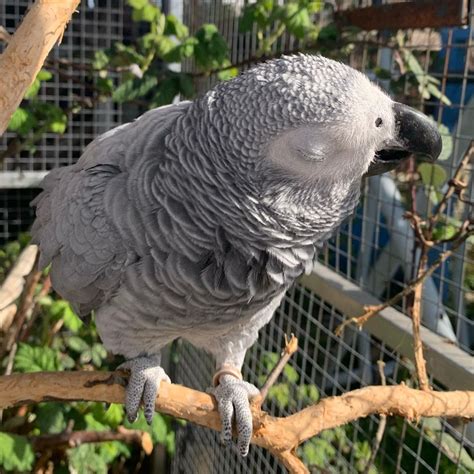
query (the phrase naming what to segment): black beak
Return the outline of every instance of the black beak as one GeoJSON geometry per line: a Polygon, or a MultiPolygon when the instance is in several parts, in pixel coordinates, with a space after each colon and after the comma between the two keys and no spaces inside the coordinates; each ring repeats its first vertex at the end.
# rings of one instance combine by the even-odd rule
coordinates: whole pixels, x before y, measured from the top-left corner
{"type": "Polygon", "coordinates": [[[386,145],[383,149],[377,151],[373,161],[370,165],[366,176],[371,176],[383,173],[391,170],[397,167],[400,162],[413,154],[418,155],[433,162],[437,159],[441,152],[442,148],[442,142],[440,134],[435,124],[431,121],[422,113],[406,105],[395,102],[393,106],[396,128],[396,136],[394,140],[386,145]]]}

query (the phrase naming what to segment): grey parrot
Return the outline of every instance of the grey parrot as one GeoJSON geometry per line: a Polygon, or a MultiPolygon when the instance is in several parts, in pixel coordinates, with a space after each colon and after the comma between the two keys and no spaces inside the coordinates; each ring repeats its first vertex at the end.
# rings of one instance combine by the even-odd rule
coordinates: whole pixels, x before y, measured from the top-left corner
{"type": "Polygon", "coordinates": [[[50,275],[54,289],[70,302],[81,317],[94,312],[98,331],[107,349],[128,359],[121,367],[131,371],[126,393],[126,415],[133,421],[142,402],[147,422],[151,422],[160,382],[169,378],[161,367],[160,351],[170,342],[180,337],[215,356],[214,394],[222,422],[222,442],[231,442],[233,419],[236,423],[239,453],[246,456],[253,430],[249,401],[259,390],[243,380],[240,372],[247,349],[256,341],[259,329],[268,323],[287,289],[301,273],[311,271],[316,250],[354,210],[359,200],[362,177],[391,169],[413,152],[435,160],[441,151],[441,139],[435,125],[422,113],[396,102],[362,74],[343,64],[323,57],[299,54],[283,57],[260,64],[232,80],[221,83],[195,101],[152,109],[134,121],[113,129],[92,141],[76,164],[51,171],[42,183],[43,192],[34,200],[37,216],[32,233],[40,248],[40,267],[51,265],[50,275]]]}

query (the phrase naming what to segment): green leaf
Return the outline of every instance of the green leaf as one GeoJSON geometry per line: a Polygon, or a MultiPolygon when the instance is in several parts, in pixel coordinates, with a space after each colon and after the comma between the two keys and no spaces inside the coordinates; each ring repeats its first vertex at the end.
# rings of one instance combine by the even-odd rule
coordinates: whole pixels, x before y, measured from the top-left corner
{"type": "Polygon", "coordinates": [[[307,31],[313,26],[311,20],[308,10],[305,8],[300,8],[298,4],[293,3],[289,3],[285,5],[286,9],[286,16],[283,20],[287,27],[288,31],[296,37],[296,38],[303,39],[307,31]]]}
{"type": "Polygon", "coordinates": [[[35,458],[34,452],[26,437],[7,433],[0,432],[0,466],[6,471],[12,471],[31,472],[35,458]]]}
{"type": "Polygon", "coordinates": [[[427,91],[432,95],[440,100],[440,101],[449,106],[452,105],[452,104],[449,98],[441,92],[437,86],[429,82],[426,86],[427,91]]]}
{"type": "Polygon", "coordinates": [[[103,360],[107,357],[107,352],[104,346],[100,343],[95,343],[92,345],[91,352],[91,357],[92,361],[96,367],[101,367],[102,365],[103,360]]]}
{"type": "Polygon", "coordinates": [[[439,165],[426,163],[422,163],[418,166],[417,170],[421,177],[423,184],[427,186],[433,186],[436,188],[441,188],[447,179],[447,175],[445,170],[439,165]]]}
{"type": "Polygon", "coordinates": [[[8,127],[8,129],[12,131],[16,131],[28,120],[29,112],[26,110],[20,107],[18,107],[13,114],[10,120],[8,127]]]}
{"type": "Polygon", "coordinates": [[[37,75],[37,79],[40,81],[48,81],[52,79],[53,75],[52,73],[46,70],[43,69],[39,71],[39,72],[37,75]]]}
{"type": "Polygon", "coordinates": [[[76,448],[70,449],[67,451],[69,472],[74,472],[82,474],[107,474],[108,468],[106,461],[98,452],[100,448],[98,448],[93,444],[83,444],[76,448]]]}
{"type": "Polygon", "coordinates": [[[268,399],[274,401],[282,410],[288,406],[290,399],[290,386],[286,383],[279,383],[271,387],[268,392],[268,399]]]}
{"type": "Polygon", "coordinates": [[[439,161],[444,161],[450,158],[453,151],[453,138],[450,132],[448,127],[441,123],[437,125],[437,126],[442,138],[442,150],[440,155],[438,158],[439,161]]]}
{"type": "Polygon", "coordinates": [[[145,4],[142,8],[138,9],[138,8],[134,9],[132,13],[132,17],[133,21],[143,21],[151,23],[155,21],[158,18],[159,12],[158,8],[156,6],[149,4],[145,4]]]}
{"type": "Polygon", "coordinates": [[[26,99],[30,99],[36,97],[39,91],[41,86],[41,82],[36,78],[26,91],[24,97],[26,99]]]}
{"type": "Polygon", "coordinates": [[[314,403],[318,401],[319,399],[319,392],[316,386],[314,385],[302,385],[297,388],[297,399],[300,400],[305,401],[308,403],[314,403]]]}
{"type": "Polygon", "coordinates": [[[58,352],[48,347],[35,347],[24,343],[20,343],[19,348],[15,357],[15,370],[22,372],[54,371],[63,369],[59,361],[58,352]]]}
{"type": "Polygon", "coordinates": [[[129,458],[132,454],[129,447],[123,443],[116,441],[106,442],[96,446],[99,456],[103,459],[106,464],[110,466],[111,463],[120,456],[122,455],[126,458],[129,458]]]}
{"type": "Polygon", "coordinates": [[[68,303],[63,310],[62,316],[63,318],[65,327],[71,331],[75,333],[83,326],[83,322],[74,312],[68,303]]]}
{"type": "Polygon", "coordinates": [[[267,372],[270,372],[275,366],[277,364],[280,357],[278,353],[268,352],[263,353],[262,362],[267,372]]]}
{"type": "Polygon", "coordinates": [[[41,85],[41,81],[49,81],[52,77],[52,73],[48,71],[44,70],[40,70],[33,82],[29,87],[26,92],[24,98],[29,99],[36,97],[40,89],[41,85]]]}
{"type": "Polygon", "coordinates": [[[124,419],[125,412],[123,406],[119,404],[111,404],[107,409],[104,403],[94,403],[92,406],[92,412],[86,415],[89,428],[102,430],[108,427],[115,429],[121,424],[124,419]]]}
{"type": "Polygon", "coordinates": [[[175,434],[173,431],[169,431],[166,437],[165,443],[166,449],[169,455],[172,457],[175,455],[175,449],[176,451],[175,442],[175,434]]]}
{"type": "Polygon", "coordinates": [[[17,132],[23,135],[25,135],[37,124],[37,120],[30,111],[19,107],[14,113],[11,118],[8,126],[8,130],[17,132]]]}
{"type": "Polygon", "coordinates": [[[194,53],[194,49],[199,40],[195,39],[197,38],[191,37],[183,41],[179,47],[181,51],[181,54],[182,58],[187,58],[191,57],[194,53]]]}
{"type": "Polygon", "coordinates": [[[210,69],[221,67],[225,65],[225,61],[228,60],[228,45],[218,31],[216,26],[211,24],[205,24],[196,32],[195,36],[198,42],[195,46],[195,58],[197,63],[201,68],[210,69]]]}
{"type": "Polygon", "coordinates": [[[159,83],[156,77],[151,75],[147,75],[142,78],[135,78],[124,81],[114,92],[112,95],[112,99],[117,102],[121,103],[132,100],[142,97],[152,90],[159,83]]]}
{"type": "Polygon", "coordinates": [[[168,432],[168,427],[164,418],[161,414],[155,412],[151,426],[151,436],[154,443],[158,443],[162,444],[166,443],[167,436],[168,432]]]}
{"type": "Polygon", "coordinates": [[[175,41],[171,38],[167,36],[162,35],[157,37],[156,40],[157,54],[162,57],[168,54],[169,53],[177,46],[175,41]]]}
{"type": "Polygon", "coordinates": [[[193,97],[195,92],[194,90],[194,86],[192,78],[189,75],[185,74],[181,74],[179,77],[179,91],[183,96],[187,98],[191,98],[193,97]]]}
{"type": "Polygon", "coordinates": [[[308,3],[306,7],[310,13],[316,13],[322,10],[324,6],[325,2],[322,0],[315,0],[317,1],[312,1],[308,3]]]}
{"type": "Polygon", "coordinates": [[[89,344],[83,339],[78,336],[70,336],[65,339],[65,341],[67,346],[72,350],[78,353],[87,352],[90,348],[89,344]]]}
{"type": "Polygon", "coordinates": [[[103,78],[102,77],[98,77],[96,81],[96,85],[100,92],[106,95],[110,95],[114,89],[114,85],[112,79],[107,77],[103,78]]]}
{"type": "Polygon", "coordinates": [[[356,459],[360,460],[367,461],[370,459],[371,453],[371,447],[368,442],[369,441],[359,441],[354,444],[354,454],[356,459]]]}
{"type": "Polygon", "coordinates": [[[149,1],[147,0],[127,0],[128,5],[132,8],[135,9],[141,9],[145,7],[145,6],[149,4],[149,1]]]}
{"type": "Polygon", "coordinates": [[[99,50],[94,53],[94,58],[92,64],[93,68],[99,70],[103,69],[104,68],[108,65],[109,61],[110,60],[108,55],[103,50],[99,50]]]}
{"type": "Polygon", "coordinates": [[[253,25],[256,20],[256,4],[250,4],[245,7],[243,14],[239,22],[239,31],[243,33],[247,32],[252,30],[253,25]]]}
{"type": "Polygon", "coordinates": [[[334,446],[329,442],[323,438],[314,438],[304,444],[301,450],[303,459],[308,466],[315,466],[320,468],[324,468],[329,465],[332,459],[333,459],[337,452],[334,446]]]}
{"type": "Polygon", "coordinates": [[[234,67],[230,68],[228,68],[218,73],[218,79],[222,81],[230,80],[231,79],[235,77],[239,74],[239,72],[238,68],[234,67]]]}
{"type": "Polygon", "coordinates": [[[433,239],[437,241],[438,240],[445,240],[450,239],[455,236],[458,230],[455,226],[448,224],[441,223],[436,226],[433,230],[433,239]]]}
{"type": "Polygon", "coordinates": [[[340,34],[340,32],[337,26],[333,23],[330,24],[325,26],[321,28],[319,32],[318,39],[321,41],[335,41],[339,38],[340,34]]]}
{"type": "Polygon", "coordinates": [[[299,376],[297,372],[292,366],[287,364],[284,368],[283,370],[283,374],[288,381],[288,382],[292,384],[296,384],[299,380],[299,376]]]}
{"type": "Polygon", "coordinates": [[[164,444],[168,442],[167,439],[169,431],[168,425],[164,416],[159,413],[155,413],[153,419],[151,426],[148,425],[143,415],[143,412],[140,412],[137,420],[133,423],[131,423],[126,419],[124,423],[124,427],[145,431],[149,433],[152,439],[153,443],[157,443],[164,444]]]}
{"type": "Polygon", "coordinates": [[[141,65],[145,62],[145,58],[142,54],[138,53],[134,46],[129,46],[123,44],[123,43],[117,42],[114,45],[115,54],[111,58],[111,64],[114,66],[128,66],[134,63],[141,65]]]}
{"type": "Polygon", "coordinates": [[[170,104],[173,100],[175,96],[179,93],[179,81],[172,78],[162,81],[159,85],[157,91],[154,96],[151,103],[151,107],[158,107],[164,105],[170,104]]]}
{"type": "Polygon", "coordinates": [[[173,35],[180,39],[184,39],[189,36],[189,31],[187,27],[173,15],[167,15],[166,20],[164,32],[165,35],[173,35]]]}
{"type": "Polygon", "coordinates": [[[401,50],[403,54],[405,60],[410,71],[414,73],[418,81],[422,80],[422,79],[425,75],[423,68],[422,68],[417,59],[408,49],[402,48],[401,50]]]}
{"type": "Polygon", "coordinates": [[[117,428],[122,422],[124,418],[124,414],[125,414],[123,406],[119,404],[111,404],[106,411],[104,415],[103,421],[107,424],[113,428],[117,428]]]}
{"type": "Polygon", "coordinates": [[[35,422],[41,433],[61,433],[66,427],[66,423],[64,415],[64,405],[57,403],[41,403],[36,409],[36,418],[35,422]]]}

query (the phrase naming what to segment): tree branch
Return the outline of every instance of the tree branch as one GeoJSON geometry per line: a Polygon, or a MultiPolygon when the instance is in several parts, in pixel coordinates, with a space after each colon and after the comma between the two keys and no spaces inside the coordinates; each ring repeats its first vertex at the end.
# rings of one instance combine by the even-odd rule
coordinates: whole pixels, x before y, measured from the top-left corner
{"type": "MultiPolygon", "coordinates": [[[[269,450],[293,473],[307,473],[308,471],[294,453],[300,444],[327,429],[333,428],[372,414],[398,415],[412,420],[422,417],[459,417],[468,419],[474,417],[474,391],[425,392],[409,388],[404,385],[391,386],[371,386],[349,392],[341,396],[325,398],[318,403],[285,418],[273,417],[252,405],[254,424],[252,443],[269,450]]],[[[50,401],[70,401],[81,400],[124,403],[124,379],[120,372],[63,372],[16,374],[0,377],[0,408],[50,401]]],[[[157,411],[220,431],[220,421],[214,398],[208,394],[177,385],[162,382],[155,407],[157,411]]]]}
{"type": "Polygon", "coordinates": [[[115,431],[70,431],[66,430],[60,433],[52,434],[46,434],[37,436],[32,439],[33,448],[37,451],[54,450],[62,450],[75,447],[85,443],[94,443],[112,441],[121,441],[128,444],[136,444],[142,448],[147,455],[151,454],[153,447],[152,439],[148,433],[138,430],[127,429],[121,426],[115,431]]]}
{"type": "Polygon", "coordinates": [[[5,131],[8,125],[10,118],[19,105],[27,89],[31,85],[50,51],[57,42],[61,40],[65,27],[71,16],[79,4],[81,0],[40,0],[35,2],[26,15],[14,35],[10,37],[6,49],[0,57],[0,101],[0,136],[5,131]]]}

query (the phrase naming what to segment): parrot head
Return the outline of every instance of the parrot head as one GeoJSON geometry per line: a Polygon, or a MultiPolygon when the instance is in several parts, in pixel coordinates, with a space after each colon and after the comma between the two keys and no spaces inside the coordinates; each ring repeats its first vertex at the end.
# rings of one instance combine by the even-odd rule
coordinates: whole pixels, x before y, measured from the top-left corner
{"type": "Polygon", "coordinates": [[[297,175],[327,181],[345,179],[358,180],[365,176],[379,174],[392,169],[413,153],[435,161],[441,151],[441,138],[436,126],[430,119],[413,108],[394,101],[365,75],[346,65],[320,56],[301,54],[283,57],[260,64],[231,81],[221,84],[206,97],[211,114],[213,109],[223,124],[220,129],[227,135],[232,146],[247,157],[260,158],[266,169],[280,174],[297,175]]]}

